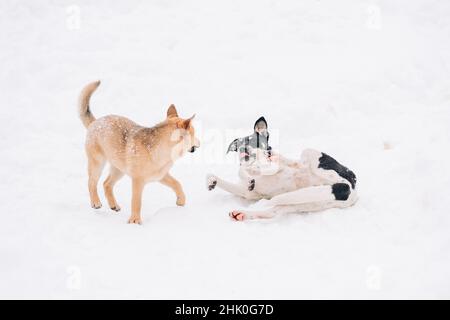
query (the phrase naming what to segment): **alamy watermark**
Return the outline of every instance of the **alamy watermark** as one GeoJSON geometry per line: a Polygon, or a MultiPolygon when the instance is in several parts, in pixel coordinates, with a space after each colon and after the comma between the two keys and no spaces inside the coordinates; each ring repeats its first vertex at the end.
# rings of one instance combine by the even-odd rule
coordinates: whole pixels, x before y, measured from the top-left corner
{"type": "Polygon", "coordinates": [[[82,284],[82,278],[81,269],[77,266],[73,265],[68,267],[67,267],[66,271],[67,275],[66,282],[66,287],[68,290],[75,291],[81,290],[82,284]]]}
{"type": "Polygon", "coordinates": [[[366,285],[368,289],[374,291],[378,291],[381,289],[382,285],[382,270],[379,266],[375,265],[372,265],[367,268],[366,273],[366,285]]]}
{"type": "MultiPolygon", "coordinates": [[[[205,129],[201,121],[195,121],[193,125],[195,129],[195,138],[190,137],[187,132],[179,131],[175,131],[171,137],[172,142],[179,140],[185,145],[185,149],[188,149],[190,145],[195,145],[197,142],[191,139],[197,139],[200,147],[190,156],[182,158],[178,160],[182,163],[204,165],[224,165],[233,164],[240,160],[240,152],[228,152],[230,145],[235,139],[239,139],[247,136],[252,133],[252,128],[242,129],[223,129],[209,128],[205,129]],[[184,136],[187,139],[179,139],[184,136]]],[[[270,138],[268,142],[271,147],[273,146],[275,150],[278,148],[280,140],[280,131],[277,129],[270,129],[270,138]]],[[[256,148],[249,146],[247,151],[256,152],[256,148]]],[[[178,158],[176,155],[177,151],[175,148],[173,158],[178,158]]],[[[264,153],[260,151],[257,155],[264,157],[264,153]]],[[[259,159],[263,161],[264,159],[259,159]]]]}
{"type": "Polygon", "coordinates": [[[368,29],[373,30],[381,30],[383,25],[382,16],[382,11],[381,9],[378,5],[372,4],[366,8],[366,22],[365,24],[368,29]]]}
{"type": "Polygon", "coordinates": [[[77,5],[71,5],[67,7],[66,8],[66,27],[69,31],[73,31],[78,30],[81,28],[81,8],[77,5]]]}

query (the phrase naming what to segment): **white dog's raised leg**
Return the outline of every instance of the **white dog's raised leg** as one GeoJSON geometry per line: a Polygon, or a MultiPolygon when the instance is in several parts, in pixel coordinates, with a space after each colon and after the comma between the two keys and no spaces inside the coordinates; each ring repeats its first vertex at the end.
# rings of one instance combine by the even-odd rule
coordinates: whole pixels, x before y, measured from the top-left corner
{"type": "Polygon", "coordinates": [[[228,182],[214,175],[208,175],[207,180],[207,184],[208,190],[212,190],[217,187],[218,187],[226,191],[235,195],[237,195],[247,199],[255,199],[255,194],[250,192],[248,186],[246,186],[238,184],[228,182]]]}
{"type": "Polygon", "coordinates": [[[251,219],[269,219],[274,217],[280,213],[281,212],[278,212],[277,208],[269,208],[271,209],[257,211],[237,210],[235,210],[229,213],[230,218],[237,221],[241,221],[251,219]]]}
{"type": "Polygon", "coordinates": [[[235,210],[229,213],[230,218],[234,220],[239,221],[257,219],[270,219],[275,217],[275,216],[287,213],[292,213],[297,212],[298,206],[294,205],[286,205],[282,206],[277,206],[265,209],[253,210],[235,210]]]}

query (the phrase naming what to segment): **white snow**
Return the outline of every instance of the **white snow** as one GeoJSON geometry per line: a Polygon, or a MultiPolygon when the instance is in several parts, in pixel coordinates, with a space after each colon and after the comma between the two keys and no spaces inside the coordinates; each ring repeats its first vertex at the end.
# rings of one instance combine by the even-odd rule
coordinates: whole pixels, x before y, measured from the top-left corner
{"type": "Polygon", "coordinates": [[[0,1],[0,195],[0,298],[237,298],[270,299],[281,298],[450,298],[450,128],[450,1],[442,0],[205,1],[50,1],[0,1]],[[85,130],[77,116],[76,101],[82,86],[99,78],[103,82],[92,98],[92,112],[98,117],[109,114],[120,114],[148,127],[163,119],[168,104],[175,103],[182,117],[197,114],[196,121],[202,145],[196,154],[188,155],[171,170],[182,183],[188,198],[186,208],[175,207],[175,195],[162,185],[149,184],[144,191],[142,227],[126,224],[130,211],[130,178],[125,178],[116,186],[116,195],[122,210],[118,215],[108,209],[102,193],[103,208],[97,211],[90,209],[84,148],[85,130]],[[238,159],[224,153],[232,139],[250,134],[255,120],[263,114],[268,120],[272,147],[287,156],[296,157],[308,146],[328,153],[357,173],[360,200],[352,209],[335,209],[320,213],[284,216],[271,221],[231,222],[227,212],[251,204],[219,190],[208,192],[204,185],[207,172],[232,180],[237,178],[238,159]]]}

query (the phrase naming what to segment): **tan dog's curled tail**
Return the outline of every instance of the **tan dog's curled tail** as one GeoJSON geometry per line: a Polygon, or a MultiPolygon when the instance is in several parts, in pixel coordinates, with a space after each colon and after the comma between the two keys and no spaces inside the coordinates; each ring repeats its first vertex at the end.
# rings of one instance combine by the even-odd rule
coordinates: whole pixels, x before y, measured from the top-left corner
{"type": "Polygon", "coordinates": [[[92,113],[91,114],[89,103],[92,93],[97,89],[100,84],[100,81],[95,81],[85,86],[81,92],[79,99],[79,116],[83,124],[86,128],[93,122],[96,120],[92,113]]]}

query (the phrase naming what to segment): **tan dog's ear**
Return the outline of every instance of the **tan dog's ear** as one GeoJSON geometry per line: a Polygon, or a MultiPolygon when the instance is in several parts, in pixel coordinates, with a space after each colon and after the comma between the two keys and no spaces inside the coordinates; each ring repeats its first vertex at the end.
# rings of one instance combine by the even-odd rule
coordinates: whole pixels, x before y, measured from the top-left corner
{"type": "Polygon", "coordinates": [[[188,129],[191,125],[192,120],[195,118],[195,113],[193,116],[185,120],[183,120],[179,123],[179,127],[184,129],[188,129]]]}
{"type": "Polygon", "coordinates": [[[178,114],[176,108],[174,104],[171,104],[168,109],[167,112],[167,118],[178,117],[178,114]]]}

